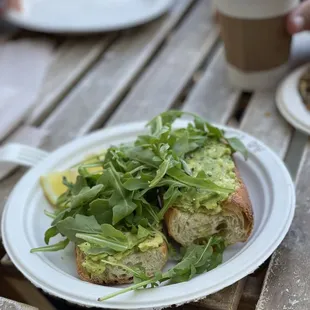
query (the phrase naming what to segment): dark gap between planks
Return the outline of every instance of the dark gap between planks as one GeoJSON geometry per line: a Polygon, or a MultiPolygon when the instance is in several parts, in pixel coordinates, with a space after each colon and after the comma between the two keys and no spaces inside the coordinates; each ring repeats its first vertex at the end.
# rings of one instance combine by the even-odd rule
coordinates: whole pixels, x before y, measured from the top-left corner
{"type": "Polygon", "coordinates": [[[251,100],[252,94],[251,92],[242,92],[239,97],[237,103],[235,110],[231,118],[233,119],[240,125],[242,119],[247,107],[250,100],[251,100]]]}
{"type": "Polygon", "coordinates": [[[286,153],[285,159],[284,161],[294,181],[295,181],[302,155],[305,147],[308,140],[308,136],[305,134],[297,130],[294,130],[286,153]]]}

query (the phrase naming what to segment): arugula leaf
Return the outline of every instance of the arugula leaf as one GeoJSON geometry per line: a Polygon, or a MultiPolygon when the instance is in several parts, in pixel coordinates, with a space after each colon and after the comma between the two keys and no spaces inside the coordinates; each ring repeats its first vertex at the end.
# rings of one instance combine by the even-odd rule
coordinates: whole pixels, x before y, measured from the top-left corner
{"type": "Polygon", "coordinates": [[[120,202],[116,205],[113,208],[113,216],[112,221],[113,225],[117,224],[117,223],[130,214],[136,209],[137,205],[133,202],[127,199],[124,199],[124,200],[120,202]]]}
{"type": "Polygon", "coordinates": [[[206,126],[210,134],[211,134],[216,138],[219,140],[223,138],[224,136],[224,132],[218,128],[213,126],[209,124],[206,125],[206,126]]]}
{"type": "Polygon", "coordinates": [[[56,251],[63,250],[69,243],[70,241],[67,237],[66,239],[55,244],[41,247],[31,249],[31,253],[41,252],[45,252],[56,251]]]}
{"type": "Polygon", "coordinates": [[[178,283],[190,280],[196,274],[204,272],[208,269],[210,258],[213,252],[213,248],[210,245],[210,241],[206,246],[200,245],[196,245],[194,244],[189,246],[186,250],[182,260],[175,266],[166,273],[168,273],[172,283],[178,283]]]}
{"type": "Polygon", "coordinates": [[[47,211],[48,210],[44,210],[44,214],[49,217],[53,219],[57,218],[56,217],[55,213],[47,211]]]}
{"type": "Polygon", "coordinates": [[[46,244],[49,244],[50,239],[55,236],[59,233],[56,227],[54,226],[50,227],[47,231],[46,229],[44,240],[46,244]]]}
{"type": "Polygon", "coordinates": [[[104,236],[101,234],[89,234],[79,233],[75,235],[77,236],[76,237],[92,244],[105,248],[109,248],[118,252],[122,252],[128,249],[127,242],[128,241],[124,242],[115,238],[108,236],[104,236]]]}
{"type": "Polygon", "coordinates": [[[115,228],[111,225],[107,224],[103,224],[101,227],[101,232],[94,234],[80,233],[76,234],[76,237],[90,243],[90,244],[95,245],[97,249],[96,252],[105,253],[111,253],[111,250],[118,252],[122,252],[129,249],[128,239],[125,234],[115,228]]]}
{"type": "Polygon", "coordinates": [[[164,112],[157,116],[147,123],[147,126],[150,127],[151,133],[151,134],[155,134],[154,133],[159,126],[158,123],[160,122],[161,127],[162,126],[171,125],[176,119],[181,117],[184,113],[185,112],[174,110],[170,110],[165,112],[164,112]]]}
{"type": "Polygon", "coordinates": [[[113,240],[117,240],[119,241],[126,242],[127,240],[126,236],[121,231],[116,229],[111,225],[107,224],[103,224],[102,226],[101,224],[101,229],[104,236],[108,237],[113,240]]]}
{"type": "Polygon", "coordinates": [[[115,170],[115,168],[111,162],[109,163],[108,164],[109,168],[106,170],[109,174],[110,181],[110,185],[115,189],[117,193],[123,197],[124,200],[126,193],[121,182],[119,173],[115,170]]]}
{"type": "Polygon", "coordinates": [[[163,161],[160,165],[157,171],[156,170],[156,175],[154,179],[150,182],[149,187],[151,188],[157,185],[158,183],[164,176],[167,172],[167,171],[171,165],[171,155],[170,157],[163,161]]]}
{"type": "Polygon", "coordinates": [[[167,211],[173,204],[177,199],[178,197],[182,195],[182,193],[177,189],[173,186],[172,185],[164,195],[164,203],[163,207],[158,214],[158,218],[161,220],[163,219],[164,215],[167,211]]]}
{"type": "Polygon", "coordinates": [[[140,146],[134,146],[136,147],[132,147],[124,149],[124,152],[129,159],[138,161],[139,162],[153,168],[158,168],[158,163],[154,162],[153,159],[155,156],[154,152],[150,149],[140,146]]]}
{"type": "Polygon", "coordinates": [[[70,190],[72,190],[73,186],[73,183],[69,182],[67,178],[68,177],[63,176],[62,179],[62,183],[70,190]]]}
{"type": "Polygon", "coordinates": [[[89,209],[91,214],[94,215],[96,215],[101,213],[106,212],[106,211],[111,209],[108,199],[98,198],[94,200],[89,204],[89,209]]]}
{"type": "Polygon", "coordinates": [[[71,241],[76,243],[78,242],[78,238],[76,236],[77,233],[82,233],[93,234],[100,233],[101,231],[101,227],[96,220],[94,216],[85,216],[77,214],[75,218],[71,217],[68,217],[63,220],[62,220],[56,224],[57,229],[61,234],[65,236],[71,241]]]}
{"type": "Polygon", "coordinates": [[[141,189],[145,189],[149,187],[149,183],[147,181],[140,179],[135,178],[131,178],[127,180],[126,180],[124,184],[123,183],[124,188],[125,188],[130,191],[133,191],[141,189]]]}
{"type": "Polygon", "coordinates": [[[90,248],[86,249],[83,250],[85,254],[94,255],[106,254],[107,255],[114,255],[118,252],[106,247],[99,247],[91,246],[90,248]]]}
{"type": "Polygon", "coordinates": [[[51,226],[54,226],[68,214],[71,210],[71,208],[65,208],[67,209],[59,210],[59,212],[56,212],[56,215],[54,219],[51,224],[51,226]]]}
{"type": "Polygon", "coordinates": [[[77,196],[73,196],[71,203],[71,209],[76,208],[81,206],[92,201],[92,200],[96,198],[100,191],[102,190],[103,186],[102,184],[99,184],[91,188],[87,187],[83,187],[77,196]]]}
{"type": "Polygon", "coordinates": [[[94,215],[98,223],[101,224],[107,223],[108,224],[112,224],[112,222],[113,212],[108,200],[99,198],[90,203],[89,206],[89,211],[91,215],[94,215]]]}
{"type": "Polygon", "coordinates": [[[71,191],[73,195],[78,195],[81,191],[83,188],[88,186],[86,181],[85,178],[79,175],[78,177],[77,175],[76,182],[72,187],[71,191]]]}
{"type": "Polygon", "coordinates": [[[175,167],[171,168],[167,171],[168,175],[182,183],[189,186],[194,187],[202,188],[211,191],[218,193],[223,193],[227,194],[231,193],[235,190],[234,189],[224,188],[217,185],[211,181],[205,178],[192,177],[187,175],[181,170],[175,167]]]}
{"type": "Polygon", "coordinates": [[[190,169],[185,161],[186,160],[180,159],[180,161],[182,165],[183,170],[190,176],[191,176],[193,175],[191,169],[190,169]]]}
{"type": "Polygon", "coordinates": [[[138,227],[137,238],[141,240],[142,239],[144,239],[150,235],[150,231],[147,229],[146,229],[140,225],[138,227]]]}
{"type": "Polygon", "coordinates": [[[232,138],[230,138],[226,139],[229,145],[233,151],[234,152],[240,152],[244,157],[246,160],[248,157],[248,151],[245,146],[240,140],[234,137],[232,138]]]}

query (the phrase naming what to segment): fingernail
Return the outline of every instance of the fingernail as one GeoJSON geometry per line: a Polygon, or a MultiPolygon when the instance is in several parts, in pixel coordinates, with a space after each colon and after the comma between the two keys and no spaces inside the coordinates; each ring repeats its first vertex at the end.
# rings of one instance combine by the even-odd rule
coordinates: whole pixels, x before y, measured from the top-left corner
{"type": "Polygon", "coordinates": [[[293,22],[298,31],[299,31],[303,30],[305,23],[305,21],[303,17],[298,15],[299,16],[294,16],[293,18],[293,22]]]}

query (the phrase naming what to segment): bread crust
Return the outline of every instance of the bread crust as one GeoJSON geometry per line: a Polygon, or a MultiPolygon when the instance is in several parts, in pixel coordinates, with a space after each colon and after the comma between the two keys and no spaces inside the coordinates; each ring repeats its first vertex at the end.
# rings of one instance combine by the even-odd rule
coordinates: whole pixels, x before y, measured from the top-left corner
{"type": "MultiPolygon", "coordinates": [[[[221,206],[223,210],[234,210],[239,209],[243,214],[246,232],[246,235],[244,239],[239,242],[246,242],[250,235],[253,229],[254,224],[254,220],[252,207],[248,192],[246,187],[236,166],[235,171],[239,185],[235,192],[230,195],[222,204],[221,206]]],[[[168,233],[172,238],[176,239],[174,235],[174,229],[175,221],[179,216],[181,211],[176,207],[172,207],[167,210],[164,217],[168,232],[168,233]]]]}
{"type": "Polygon", "coordinates": [[[222,206],[224,210],[227,209],[240,209],[243,214],[247,224],[247,233],[245,241],[249,238],[253,229],[254,223],[253,211],[252,206],[248,192],[248,191],[241,176],[239,171],[236,166],[235,171],[239,185],[239,186],[235,192],[230,195],[226,201],[224,201],[222,206]]]}
{"type": "MultiPolygon", "coordinates": [[[[85,254],[77,247],[75,248],[76,260],[77,272],[80,278],[84,281],[86,281],[94,284],[103,285],[111,285],[124,284],[128,284],[133,282],[133,277],[131,274],[127,274],[127,273],[122,276],[114,277],[112,273],[108,273],[110,274],[105,278],[99,277],[101,276],[95,277],[91,277],[89,273],[87,271],[83,266],[82,264],[85,258],[85,254]]],[[[167,244],[164,242],[161,246],[156,249],[162,256],[162,265],[161,269],[166,264],[168,257],[168,251],[167,244]]],[[[150,273],[147,275],[152,276],[150,273]]]]}

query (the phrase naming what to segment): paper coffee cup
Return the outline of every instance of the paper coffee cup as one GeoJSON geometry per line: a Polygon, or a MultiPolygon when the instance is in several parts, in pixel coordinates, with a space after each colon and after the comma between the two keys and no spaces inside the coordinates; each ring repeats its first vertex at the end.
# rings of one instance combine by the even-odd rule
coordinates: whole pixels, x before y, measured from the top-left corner
{"type": "Polygon", "coordinates": [[[221,27],[221,35],[224,42],[226,58],[228,65],[228,75],[230,80],[233,85],[244,90],[261,90],[275,87],[285,74],[288,66],[288,62],[290,54],[291,38],[286,29],[286,22],[288,13],[298,5],[300,0],[216,0],[216,5],[219,12],[219,19],[221,27]]]}

